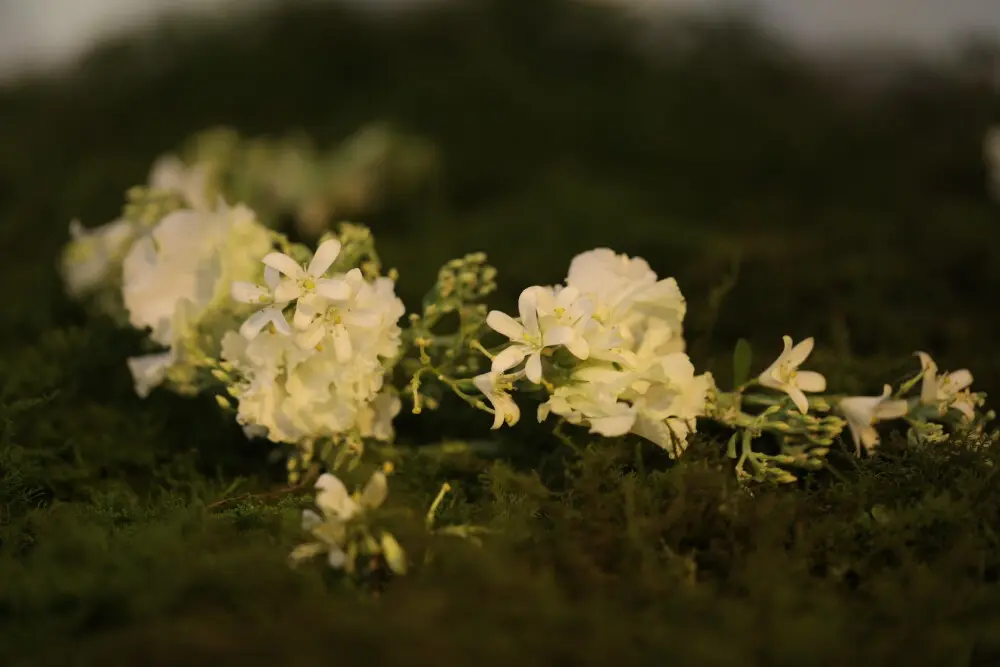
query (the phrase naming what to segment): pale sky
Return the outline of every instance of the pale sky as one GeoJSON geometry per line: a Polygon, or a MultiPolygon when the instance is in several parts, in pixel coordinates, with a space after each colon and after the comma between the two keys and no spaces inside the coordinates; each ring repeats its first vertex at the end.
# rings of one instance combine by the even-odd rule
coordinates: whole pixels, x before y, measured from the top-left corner
{"type": "MultiPolygon", "coordinates": [[[[1000,38],[1000,0],[587,0],[631,6],[637,10],[667,6],[702,7],[731,3],[755,5],[770,24],[785,30],[798,40],[811,45],[826,46],[845,43],[896,43],[924,49],[939,49],[964,32],[974,30],[1000,38]]],[[[0,0],[0,78],[10,77],[29,67],[64,62],[73,58],[104,35],[125,30],[154,20],[167,11],[192,10],[203,12],[252,8],[273,0],[0,0]]],[[[411,4],[422,0],[353,0],[370,5],[411,4]]]]}

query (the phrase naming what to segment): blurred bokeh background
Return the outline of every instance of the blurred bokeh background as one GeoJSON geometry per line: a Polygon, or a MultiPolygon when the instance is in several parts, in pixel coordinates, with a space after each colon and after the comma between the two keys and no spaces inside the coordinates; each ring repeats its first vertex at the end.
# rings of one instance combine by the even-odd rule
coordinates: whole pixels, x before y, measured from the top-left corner
{"type": "Polygon", "coordinates": [[[690,302],[689,328],[695,362],[713,369],[740,335],[777,350],[781,333],[817,336],[834,381],[871,385],[857,370],[909,362],[913,349],[927,349],[948,364],[971,365],[983,390],[1000,388],[1000,362],[991,349],[1000,335],[1000,313],[991,303],[1000,283],[995,247],[1000,210],[990,194],[982,139],[1000,115],[1000,6],[990,0],[736,1],[532,0],[217,2],[8,0],[0,3],[0,67],[7,82],[0,90],[0,234],[8,258],[1,270],[5,285],[33,285],[32,298],[11,299],[11,343],[76,317],[62,298],[53,265],[73,217],[93,227],[117,216],[125,188],[144,181],[153,160],[207,127],[228,126],[249,137],[303,134],[322,147],[334,147],[368,122],[383,122],[433,144],[440,163],[423,188],[353,215],[374,229],[387,263],[401,270],[400,291],[412,304],[449,257],[485,249],[502,273],[497,306],[509,305],[526,284],[560,281],[573,254],[599,245],[643,255],[661,275],[676,275],[690,302]],[[739,257],[739,278],[717,312],[709,305],[739,257]]]}

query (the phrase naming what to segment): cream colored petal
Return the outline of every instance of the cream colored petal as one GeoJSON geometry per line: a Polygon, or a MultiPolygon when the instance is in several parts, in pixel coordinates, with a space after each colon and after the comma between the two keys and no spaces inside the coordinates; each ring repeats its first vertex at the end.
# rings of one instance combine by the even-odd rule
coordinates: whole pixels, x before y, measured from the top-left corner
{"type": "Polygon", "coordinates": [[[950,373],[947,376],[948,389],[954,393],[968,388],[973,382],[973,377],[971,373],[968,369],[961,369],[950,373]]]}
{"type": "Polygon", "coordinates": [[[270,299],[270,290],[261,286],[249,282],[241,281],[236,281],[231,284],[230,292],[233,300],[243,303],[252,304],[260,304],[270,299]]]}
{"type": "Polygon", "coordinates": [[[808,401],[805,395],[797,386],[789,385],[784,389],[797,408],[802,414],[807,414],[808,410],[808,401]]]}
{"type": "Polygon", "coordinates": [[[487,315],[486,323],[490,328],[512,340],[521,340],[525,333],[524,327],[513,318],[503,312],[494,310],[487,315]]]}
{"type": "MultiPolygon", "coordinates": [[[[805,362],[812,352],[814,348],[814,338],[808,337],[787,351],[787,355],[786,360],[792,367],[796,368],[800,366],[805,362]]],[[[786,336],[786,350],[791,339],[786,336]]]]}
{"type": "Polygon", "coordinates": [[[878,420],[889,420],[903,418],[909,411],[909,403],[905,400],[897,399],[895,400],[887,400],[881,403],[876,410],[875,417],[878,420]]]}
{"type": "Polygon", "coordinates": [[[529,356],[525,368],[526,378],[533,383],[538,384],[541,382],[543,373],[540,353],[536,351],[529,356]]]}
{"type": "Polygon", "coordinates": [[[798,371],[795,376],[795,383],[801,390],[814,393],[825,391],[827,383],[825,377],[820,373],[813,371],[798,371]]]}
{"type": "Polygon", "coordinates": [[[507,347],[493,358],[491,370],[495,373],[501,373],[519,364],[531,351],[527,346],[513,344],[507,347]]]}
{"type": "Polygon", "coordinates": [[[293,259],[284,253],[272,252],[264,256],[261,261],[267,266],[277,270],[286,276],[293,279],[299,279],[305,277],[305,273],[300,265],[293,259]]]}
{"type": "Polygon", "coordinates": [[[340,242],[334,238],[326,241],[319,246],[310,263],[308,269],[308,273],[316,279],[321,276],[328,270],[339,255],[342,247],[340,242]]]}
{"type": "Polygon", "coordinates": [[[388,493],[387,476],[381,471],[376,471],[366,484],[362,492],[360,502],[363,507],[369,509],[374,509],[380,507],[384,502],[388,493]]]}
{"type": "Polygon", "coordinates": [[[524,330],[528,335],[535,336],[539,334],[538,316],[537,309],[537,298],[535,293],[536,287],[529,287],[522,291],[519,296],[518,305],[519,314],[524,330]]]}
{"type": "Polygon", "coordinates": [[[322,279],[316,282],[316,292],[326,298],[333,300],[345,300],[351,297],[352,289],[347,280],[337,278],[331,279],[322,279]]]}
{"type": "Polygon", "coordinates": [[[302,294],[302,290],[298,283],[293,280],[284,280],[274,289],[273,296],[275,302],[281,304],[287,303],[299,298],[302,294]]]}
{"type": "Polygon", "coordinates": [[[544,333],[542,341],[543,346],[553,346],[564,345],[575,338],[576,335],[572,328],[565,326],[559,326],[548,330],[544,333]]]}

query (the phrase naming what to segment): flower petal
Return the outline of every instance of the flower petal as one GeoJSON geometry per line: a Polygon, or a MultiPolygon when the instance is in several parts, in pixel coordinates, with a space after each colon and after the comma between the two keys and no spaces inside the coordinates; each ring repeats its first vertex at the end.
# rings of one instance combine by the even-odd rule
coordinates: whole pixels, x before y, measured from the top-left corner
{"type": "Polygon", "coordinates": [[[590,353],[590,346],[587,340],[581,336],[574,336],[573,339],[565,343],[566,348],[577,358],[581,360],[588,360],[590,353]]]}
{"type": "Polygon", "coordinates": [[[267,324],[271,321],[271,317],[266,308],[251,315],[241,326],[239,331],[242,336],[248,340],[253,340],[267,324]]]}
{"type": "Polygon", "coordinates": [[[513,344],[507,347],[493,358],[491,370],[494,373],[501,373],[513,367],[522,361],[530,352],[530,348],[522,345],[513,344]]]}
{"type": "Polygon", "coordinates": [[[261,261],[266,266],[273,268],[290,278],[297,279],[304,277],[304,272],[301,266],[291,257],[283,253],[271,252],[264,256],[261,261]]]}
{"type": "Polygon", "coordinates": [[[802,390],[808,392],[823,392],[826,388],[826,378],[821,374],[814,371],[798,371],[795,376],[795,384],[802,390]]]}
{"type": "Polygon", "coordinates": [[[317,249],[308,267],[308,274],[316,278],[322,276],[332,265],[340,253],[342,245],[337,239],[330,239],[321,244],[317,249]]]}
{"type": "Polygon", "coordinates": [[[551,346],[564,345],[575,338],[576,334],[570,327],[564,326],[559,326],[548,330],[544,333],[542,342],[544,347],[551,346]]]}
{"type": "Polygon", "coordinates": [[[922,403],[927,404],[934,403],[937,398],[937,365],[927,353],[919,351],[915,354],[919,357],[923,374],[920,399],[922,403]]]}
{"type": "Polygon", "coordinates": [[[323,322],[317,320],[305,330],[299,337],[299,344],[306,349],[312,349],[319,345],[326,334],[326,328],[323,322]]]}
{"type": "Polygon", "coordinates": [[[292,323],[295,328],[300,330],[304,330],[309,327],[316,317],[319,311],[314,299],[306,298],[299,298],[297,301],[292,323]]]}
{"type": "Polygon", "coordinates": [[[361,495],[360,502],[363,507],[367,509],[374,509],[380,507],[384,502],[388,493],[387,478],[383,471],[375,471],[363,489],[361,495]]]}
{"type": "Polygon", "coordinates": [[[634,410],[630,410],[618,414],[602,417],[592,418],[589,420],[591,425],[590,431],[595,432],[606,437],[615,437],[623,435],[630,431],[636,420],[636,414],[634,410]]]}
{"type": "Polygon", "coordinates": [[[270,290],[256,284],[244,281],[237,281],[232,283],[230,291],[232,299],[242,303],[255,304],[259,304],[269,300],[270,294],[270,290]]]}
{"type": "Polygon", "coordinates": [[[335,354],[338,361],[342,363],[349,361],[353,353],[353,348],[349,334],[344,325],[337,325],[333,331],[333,338],[335,354]]]}
{"type": "Polygon", "coordinates": [[[273,307],[265,308],[263,312],[267,313],[269,323],[273,325],[278,333],[284,335],[290,335],[292,332],[291,328],[280,309],[273,307]]]}
{"type": "Polygon", "coordinates": [[[152,390],[163,382],[167,371],[174,359],[172,352],[163,352],[128,358],[127,364],[133,378],[136,394],[141,398],[146,398],[152,390]]]}
{"type": "Polygon", "coordinates": [[[541,382],[543,373],[542,368],[540,352],[536,351],[529,356],[525,368],[526,375],[527,379],[533,383],[538,384],[541,382]]]}
{"type": "Polygon", "coordinates": [[[326,545],[316,542],[299,545],[291,552],[289,558],[290,562],[293,567],[305,560],[311,559],[326,550],[326,545]]]}
{"type": "Polygon", "coordinates": [[[280,272],[275,268],[271,266],[266,266],[264,272],[264,281],[268,288],[273,292],[281,281],[280,272]]]}
{"type": "Polygon", "coordinates": [[[315,289],[317,293],[326,298],[333,300],[345,300],[350,298],[352,290],[350,285],[346,280],[338,278],[332,279],[322,279],[317,281],[315,289]]]}
{"type": "Polygon", "coordinates": [[[881,420],[885,420],[898,419],[904,417],[909,411],[909,405],[906,400],[898,399],[896,400],[887,400],[880,404],[876,410],[875,415],[876,419],[881,420]]]}
{"type": "Polygon", "coordinates": [[[537,306],[536,287],[530,287],[523,290],[519,296],[518,303],[519,314],[524,330],[530,335],[537,335],[539,332],[537,306]]]}
{"type": "Polygon", "coordinates": [[[311,531],[323,523],[323,519],[314,511],[307,509],[303,511],[301,525],[303,531],[311,531]]]}
{"type": "Polygon", "coordinates": [[[292,280],[284,280],[274,290],[273,298],[276,303],[287,303],[299,298],[302,294],[302,289],[296,281],[292,280]]]}
{"type": "Polygon", "coordinates": [[[347,555],[342,549],[333,545],[329,545],[328,562],[329,566],[334,569],[341,569],[346,565],[347,555]]]}
{"type": "Polygon", "coordinates": [[[490,328],[512,340],[520,340],[524,337],[525,331],[524,327],[508,314],[495,310],[487,314],[486,323],[490,328]]]}
{"type": "Polygon", "coordinates": [[[788,364],[795,368],[799,367],[803,363],[804,363],[814,349],[814,338],[808,337],[793,347],[789,351],[787,349],[791,339],[786,336],[785,342],[787,353],[786,360],[788,364]]]}
{"type": "Polygon", "coordinates": [[[807,414],[808,410],[808,400],[805,395],[797,386],[790,385],[784,388],[786,392],[797,408],[802,414],[807,414]]]}
{"type": "Polygon", "coordinates": [[[962,369],[952,372],[947,375],[948,388],[952,393],[963,390],[970,386],[973,382],[973,377],[971,373],[968,369],[962,369]]]}

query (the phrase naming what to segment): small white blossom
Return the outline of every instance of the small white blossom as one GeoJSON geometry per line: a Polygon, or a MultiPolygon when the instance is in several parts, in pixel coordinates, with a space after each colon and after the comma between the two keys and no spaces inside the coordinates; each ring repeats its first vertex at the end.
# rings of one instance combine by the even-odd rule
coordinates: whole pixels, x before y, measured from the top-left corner
{"type": "MultiPolygon", "coordinates": [[[[151,340],[176,354],[179,342],[191,339],[200,326],[225,308],[228,301],[230,282],[248,277],[255,269],[255,264],[270,246],[269,231],[257,221],[252,211],[243,206],[228,207],[223,204],[214,211],[178,210],[166,216],[132,244],[122,263],[122,299],[131,324],[138,329],[149,329],[151,340]]],[[[140,357],[130,360],[138,394],[143,395],[163,380],[168,369],[187,361],[175,354],[169,356],[140,357]]],[[[217,350],[203,350],[214,355],[217,350]]]]}
{"type": "Polygon", "coordinates": [[[120,220],[92,229],[85,229],[77,219],[70,223],[70,240],[63,254],[61,262],[61,273],[69,295],[76,297],[95,290],[109,283],[134,237],[135,232],[131,223],[126,220],[120,220]]]}
{"type": "Polygon", "coordinates": [[[343,278],[322,278],[335,261],[341,250],[341,243],[335,239],[330,239],[319,246],[307,267],[300,266],[293,258],[283,253],[273,252],[266,254],[262,260],[265,265],[277,270],[286,277],[274,288],[272,297],[275,303],[282,304],[296,301],[296,309],[293,318],[293,326],[301,330],[307,328],[318,313],[320,298],[333,299],[347,299],[350,295],[350,286],[343,278]]]}
{"type": "Polygon", "coordinates": [[[874,426],[876,422],[884,420],[895,419],[905,416],[908,411],[908,404],[906,400],[898,399],[894,400],[890,398],[892,390],[889,385],[885,385],[882,395],[870,397],[861,396],[844,398],[839,403],[839,408],[848,423],[856,449],[856,454],[860,456],[862,446],[870,453],[879,443],[879,436],[874,426]]]}
{"type": "Polygon", "coordinates": [[[920,401],[924,404],[937,406],[939,413],[943,416],[949,408],[953,408],[961,412],[965,420],[970,421],[974,418],[976,403],[974,398],[968,389],[974,380],[970,370],[964,369],[938,375],[938,366],[926,352],[916,352],[921,362],[923,375],[920,401]]]}
{"type": "Polygon", "coordinates": [[[329,565],[337,570],[347,566],[346,548],[348,535],[347,524],[367,511],[376,509],[384,503],[388,493],[386,474],[376,470],[360,493],[349,494],[346,487],[340,479],[329,473],[321,475],[315,485],[317,490],[316,505],[320,510],[320,514],[308,509],[303,511],[302,528],[311,533],[316,541],[298,546],[289,556],[293,565],[322,553],[327,553],[329,565]]]}
{"type": "Polygon", "coordinates": [[[814,339],[810,337],[793,346],[792,337],[783,335],[784,349],[780,356],[758,378],[761,385],[788,394],[800,412],[806,414],[808,410],[808,401],[803,392],[823,392],[826,388],[826,380],[824,376],[814,371],[802,371],[798,370],[812,352],[814,345],[814,339]]]}
{"type": "Polygon", "coordinates": [[[208,169],[206,165],[200,164],[189,167],[184,162],[174,155],[164,155],[153,164],[148,181],[150,187],[154,189],[174,191],[182,195],[190,208],[197,210],[209,210],[213,207],[209,203],[208,188],[208,169]]]}
{"type": "Polygon", "coordinates": [[[540,321],[538,317],[536,287],[529,287],[520,294],[518,302],[520,321],[500,311],[492,311],[488,314],[486,322],[489,327],[510,339],[511,344],[498,354],[492,362],[492,372],[501,373],[515,366],[528,357],[525,369],[528,380],[536,384],[542,381],[541,353],[545,348],[565,344],[575,339],[574,330],[567,326],[551,325],[555,323],[546,320],[540,321]]]}
{"type": "Polygon", "coordinates": [[[512,427],[520,418],[520,409],[508,392],[513,387],[513,383],[521,374],[504,375],[491,371],[474,377],[473,381],[478,390],[485,396],[492,406],[494,413],[494,422],[491,429],[499,429],[505,422],[512,427]]]}

